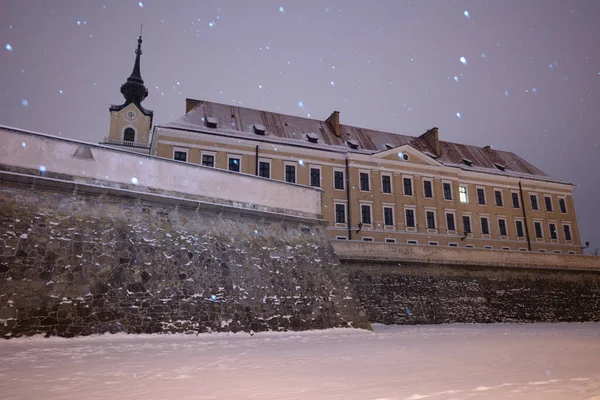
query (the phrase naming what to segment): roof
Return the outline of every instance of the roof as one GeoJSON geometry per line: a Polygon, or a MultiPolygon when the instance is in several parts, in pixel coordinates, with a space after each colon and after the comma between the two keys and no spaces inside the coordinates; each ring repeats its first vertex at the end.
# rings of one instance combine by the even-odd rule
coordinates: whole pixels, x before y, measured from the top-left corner
{"type": "Polygon", "coordinates": [[[339,152],[375,154],[399,146],[408,145],[435,159],[444,165],[480,172],[558,182],[519,156],[511,152],[495,150],[488,146],[483,147],[440,141],[440,157],[435,156],[435,151],[423,137],[417,137],[340,124],[341,137],[336,136],[332,127],[328,122],[319,120],[200,100],[187,99],[189,111],[182,117],[161,127],[186,131],[243,134],[250,139],[262,140],[265,136],[283,144],[288,144],[339,152]],[[210,117],[218,120],[217,129],[206,128],[205,120],[210,117]],[[263,126],[267,129],[264,136],[257,137],[253,126],[258,124],[263,126]],[[307,134],[315,134],[319,137],[317,143],[308,142],[307,134]],[[358,149],[352,149],[346,144],[350,139],[360,144],[358,149]],[[463,158],[473,161],[472,166],[464,165],[463,158]],[[503,172],[496,164],[506,168],[503,172]]]}

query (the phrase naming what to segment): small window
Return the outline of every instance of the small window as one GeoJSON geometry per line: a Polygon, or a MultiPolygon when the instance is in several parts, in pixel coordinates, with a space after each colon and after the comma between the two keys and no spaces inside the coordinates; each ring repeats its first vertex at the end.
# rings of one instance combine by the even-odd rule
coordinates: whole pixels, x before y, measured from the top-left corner
{"type": "Polygon", "coordinates": [[[339,190],[344,190],[344,172],[342,171],[334,171],[334,189],[339,190]]]}
{"type": "Polygon", "coordinates": [[[213,155],[203,154],[202,157],[202,165],[208,167],[214,167],[215,165],[215,156],[213,155]]]}
{"type": "Polygon", "coordinates": [[[546,253],[546,250],[544,249],[539,249],[538,252],[542,253],[546,253]]]}
{"type": "Polygon", "coordinates": [[[387,226],[394,226],[394,219],[393,208],[391,207],[385,207],[383,208],[384,212],[384,225],[387,226]]]}
{"type": "Polygon", "coordinates": [[[321,187],[321,172],[320,168],[311,167],[310,170],[310,186],[315,187],[321,187]]]}
{"type": "Polygon", "coordinates": [[[561,254],[561,251],[559,250],[554,250],[553,253],[557,254],[561,254]]]}
{"type": "Polygon", "coordinates": [[[532,210],[537,210],[539,209],[538,204],[538,200],[537,195],[530,195],[530,201],[532,210]]]}
{"type": "Polygon", "coordinates": [[[526,248],[520,248],[519,251],[523,252],[527,252],[529,250],[526,248]]]}
{"type": "Polygon", "coordinates": [[[296,166],[291,164],[286,164],[285,167],[285,181],[289,183],[296,183],[296,166]]]}
{"type": "Polygon", "coordinates": [[[452,213],[446,213],[446,216],[447,230],[451,231],[455,231],[456,230],[455,221],[455,215],[452,213]]]}
{"type": "Polygon", "coordinates": [[[409,240],[406,242],[410,245],[418,245],[418,241],[416,240],[409,240]]]}
{"type": "Polygon", "coordinates": [[[413,195],[412,186],[412,179],[410,178],[403,178],[403,183],[404,195],[412,196],[413,195]]]}
{"type": "Polygon", "coordinates": [[[468,203],[468,194],[467,187],[465,186],[459,186],[459,198],[461,203],[468,203]]]}
{"type": "Polygon", "coordinates": [[[336,240],[347,240],[349,239],[345,236],[336,236],[336,240]]]}
{"type": "Polygon", "coordinates": [[[315,133],[307,133],[306,136],[307,136],[307,140],[311,143],[318,143],[319,136],[315,133]]]}
{"type": "Polygon", "coordinates": [[[561,213],[567,213],[566,202],[564,198],[559,198],[559,208],[561,213]]]}
{"type": "Polygon", "coordinates": [[[543,235],[541,222],[534,222],[534,225],[536,238],[543,238],[543,235]]]}
{"type": "Polygon", "coordinates": [[[507,229],[506,220],[504,219],[498,219],[498,224],[500,236],[508,236],[507,229]]]}
{"type": "Polygon", "coordinates": [[[212,117],[206,117],[205,120],[206,126],[209,128],[217,128],[218,122],[218,121],[216,118],[212,117]]]}
{"type": "Polygon", "coordinates": [[[254,124],[253,127],[255,134],[260,135],[265,135],[266,129],[263,125],[259,124],[254,124]]]}
{"type": "Polygon", "coordinates": [[[458,243],[449,243],[449,247],[459,247],[458,243]]]}
{"type": "Polygon", "coordinates": [[[515,192],[514,192],[510,195],[512,195],[512,200],[513,208],[520,208],[519,194],[515,192]]]}
{"type": "Polygon", "coordinates": [[[127,127],[124,131],[123,137],[123,141],[128,142],[135,142],[135,131],[133,128],[129,127],[127,127]]]}
{"type": "Polygon", "coordinates": [[[369,205],[363,205],[365,204],[361,205],[361,222],[364,224],[371,224],[371,206],[369,205]]]}
{"type": "Polygon", "coordinates": [[[474,248],[475,246],[471,244],[468,244],[464,247],[469,248],[474,248]]]}
{"type": "Polygon", "coordinates": [[[462,160],[463,164],[464,164],[470,167],[473,166],[473,161],[469,159],[465,158],[462,158],[462,160]]]}
{"type": "Polygon", "coordinates": [[[187,153],[183,151],[174,151],[174,160],[186,162],[187,160],[187,153]]]}
{"type": "Polygon", "coordinates": [[[509,251],[512,249],[509,247],[502,247],[502,250],[505,251],[509,251]]]}
{"type": "Polygon", "coordinates": [[[488,235],[490,234],[489,223],[489,219],[486,217],[481,217],[480,222],[481,220],[481,226],[482,234],[484,235],[488,235]]]}
{"type": "Polygon", "coordinates": [[[360,186],[360,190],[363,191],[369,191],[370,189],[369,174],[365,172],[360,172],[359,174],[360,186]]]}
{"type": "Polygon", "coordinates": [[[439,243],[434,241],[430,241],[429,240],[428,245],[433,246],[438,246],[439,244],[439,243]]]}
{"type": "Polygon", "coordinates": [[[447,200],[452,200],[452,190],[451,183],[444,182],[443,185],[443,191],[444,199],[447,200]]]}
{"type": "Polygon", "coordinates": [[[435,212],[433,211],[426,211],[426,217],[427,225],[427,229],[436,229],[435,212]]]}
{"type": "Polygon", "coordinates": [[[265,178],[270,178],[270,163],[268,162],[263,161],[259,161],[259,176],[265,178]]]}
{"type": "Polygon", "coordinates": [[[396,239],[390,238],[386,238],[385,241],[385,243],[392,243],[390,244],[396,243],[396,239]]]}
{"type": "Polygon", "coordinates": [[[576,253],[575,251],[568,251],[568,254],[573,255],[577,254],[576,253]]]}
{"type": "Polygon", "coordinates": [[[424,180],[423,182],[424,188],[424,197],[427,198],[433,198],[433,192],[432,181],[428,180],[424,180]]]}
{"type": "Polygon", "coordinates": [[[569,225],[563,225],[564,235],[566,241],[570,241],[572,240],[571,229],[569,225]]]}
{"type": "Polygon", "coordinates": [[[363,237],[362,240],[365,241],[369,242],[373,242],[373,238],[371,237],[363,237]]]}
{"type": "Polygon", "coordinates": [[[406,219],[405,224],[406,222],[406,227],[415,227],[415,216],[414,209],[405,209],[405,215],[406,219]]]}
{"type": "Polygon", "coordinates": [[[523,222],[520,220],[515,221],[515,222],[517,237],[524,237],[524,231],[523,222]]]}
{"type": "Polygon", "coordinates": [[[550,238],[554,240],[557,240],[558,238],[557,230],[556,228],[556,224],[552,223],[549,223],[550,238]]]}
{"type": "Polygon", "coordinates": [[[231,171],[236,172],[240,172],[241,168],[240,169],[241,163],[241,158],[237,157],[229,157],[228,162],[228,170],[231,171]]]}
{"type": "Polygon", "coordinates": [[[346,209],[345,204],[335,204],[335,223],[344,224],[346,223],[346,209]]]}
{"type": "Polygon", "coordinates": [[[383,175],[381,176],[382,180],[382,192],[385,193],[392,193],[391,180],[391,176],[387,175],[383,175]]]}
{"type": "Polygon", "coordinates": [[[505,171],[506,169],[506,165],[501,164],[497,163],[494,163],[495,167],[499,170],[501,171],[505,171]]]}
{"type": "Polygon", "coordinates": [[[483,249],[492,250],[493,248],[493,246],[487,245],[483,247],[485,248],[483,249]]]}
{"type": "Polygon", "coordinates": [[[462,217],[463,225],[463,229],[465,234],[470,233],[472,232],[471,227],[471,221],[470,216],[464,216],[462,217]]]}
{"type": "Polygon", "coordinates": [[[350,147],[352,149],[358,149],[359,145],[357,141],[353,140],[348,140],[347,143],[348,147],[350,147]]]}
{"type": "Polygon", "coordinates": [[[550,196],[546,196],[544,197],[545,203],[546,211],[551,212],[553,212],[553,208],[552,199],[550,196]]]}
{"type": "Polygon", "coordinates": [[[483,188],[477,188],[476,190],[477,192],[478,204],[483,205],[485,205],[486,204],[485,191],[483,188]]]}
{"type": "Polygon", "coordinates": [[[495,190],[495,202],[497,207],[503,207],[503,200],[502,191],[500,190],[495,190]]]}

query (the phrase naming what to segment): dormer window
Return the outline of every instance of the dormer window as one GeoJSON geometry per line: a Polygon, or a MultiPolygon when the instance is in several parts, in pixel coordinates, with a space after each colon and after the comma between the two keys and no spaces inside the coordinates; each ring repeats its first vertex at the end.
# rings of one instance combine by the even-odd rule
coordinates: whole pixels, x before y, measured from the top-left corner
{"type": "Polygon", "coordinates": [[[266,129],[263,125],[259,124],[254,124],[253,126],[254,132],[255,134],[260,135],[264,135],[266,130],[266,129]]]}
{"type": "Polygon", "coordinates": [[[473,161],[469,159],[465,158],[462,158],[462,162],[466,165],[470,167],[474,166],[473,165],[473,161]]]}
{"type": "Polygon", "coordinates": [[[494,163],[495,167],[499,170],[501,171],[505,171],[507,167],[506,166],[506,165],[501,164],[497,163],[494,163]]]}
{"type": "Polygon", "coordinates": [[[319,136],[315,133],[307,133],[306,136],[307,136],[307,140],[311,143],[317,143],[319,138],[319,136]]]}
{"type": "Polygon", "coordinates": [[[385,143],[386,149],[392,149],[396,146],[393,146],[393,145],[389,143],[385,143]]]}
{"type": "Polygon", "coordinates": [[[349,140],[348,139],[347,144],[351,149],[358,149],[359,145],[357,141],[353,140],[349,140]]]}
{"type": "Polygon", "coordinates": [[[212,117],[207,117],[205,118],[206,126],[209,128],[217,128],[218,122],[218,121],[216,118],[212,117]]]}

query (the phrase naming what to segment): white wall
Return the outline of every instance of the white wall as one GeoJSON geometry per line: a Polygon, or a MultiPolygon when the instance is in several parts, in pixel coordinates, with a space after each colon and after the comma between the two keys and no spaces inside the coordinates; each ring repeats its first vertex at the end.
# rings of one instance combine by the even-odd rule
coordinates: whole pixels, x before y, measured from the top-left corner
{"type": "Polygon", "coordinates": [[[0,164],[39,170],[42,165],[49,172],[70,175],[76,178],[96,179],[127,184],[131,184],[133,179],[140,186],[197,195],[266,207],[291,210],[312,216],[321,215],[321,190],[222,170],[118,150],[98,145],[36,133],[28,132],[0,126],[0,164]],[[91,150],[94,160],[83,159],[72,156],[80,146],[88,146],[91,150]]]}

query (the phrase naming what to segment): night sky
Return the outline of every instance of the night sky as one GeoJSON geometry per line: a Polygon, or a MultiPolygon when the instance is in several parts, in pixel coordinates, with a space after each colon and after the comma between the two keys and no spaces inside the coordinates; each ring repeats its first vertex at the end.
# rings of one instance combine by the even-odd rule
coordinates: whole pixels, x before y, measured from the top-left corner
{"type": "Polygon", "coordinates": [[[142,105],[155,111],[154,124],[166,123],[183,115],[187,97],[322,119],[339,109],[342,123],[417,136],[434,126],[440,127],[440,139],[513,151],[557,179],[577,184],[574,194],[582,240],[600,249],[600,136],[600,4],[598,0],[535,0],[317,1],[118,1],[72,0],[52,1],[4,0],[0,15],[0,124],[97,143],[108,134],[110,104],[123,103],[119,88],[132,71],[137,36],[143,19],[143,50],[141,71],[150,95],[142,105]]]}

